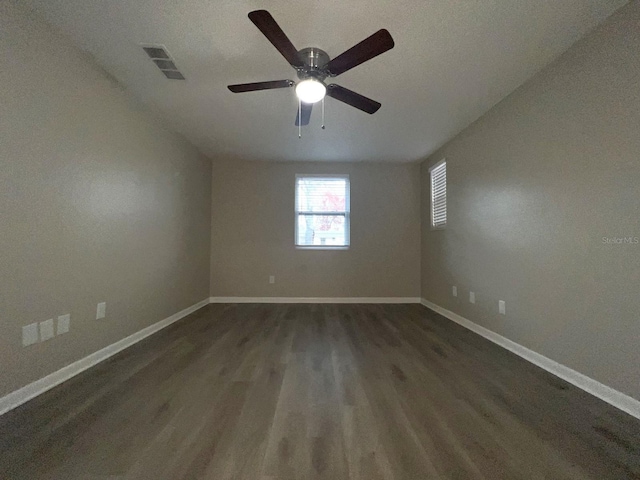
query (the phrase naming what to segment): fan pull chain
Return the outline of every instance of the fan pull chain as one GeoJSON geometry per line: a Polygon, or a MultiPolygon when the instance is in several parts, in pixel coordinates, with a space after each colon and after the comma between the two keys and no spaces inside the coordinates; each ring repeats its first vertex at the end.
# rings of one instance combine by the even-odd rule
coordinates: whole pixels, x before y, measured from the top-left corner
{"type": "Polygon", "coordinates": [[[301,101],[302,100],[298,99],[298,124],[299,136],[299,140],[301,137],[301,101]]]}
{"type": "Polygon", "coordinates": [[[322,101],[322,125],[321,127],[324,131],[325,127],[325,98],[323,98],[322,101]]]}

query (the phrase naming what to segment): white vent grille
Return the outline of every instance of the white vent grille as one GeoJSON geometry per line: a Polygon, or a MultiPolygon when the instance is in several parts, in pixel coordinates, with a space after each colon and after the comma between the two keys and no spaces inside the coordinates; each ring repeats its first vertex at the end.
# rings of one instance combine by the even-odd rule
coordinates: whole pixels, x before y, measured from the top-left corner
{"type": "Polygon", "coordinates": [[[174,80],[185,80],[184,76],[178,69],[173,59],[164,46],[160,45],[142,45],[143,49],[165,76],[166,78],[174,80]]]}
{"type": "Polygon", "coordinates": [[[443,160],[430,168],[431,186],[431,222],[432,228],[445,228],[447,221],[447,206],[446,183],[446,161],[443,160]]]}
{"type": "Polygon", "coordinates": [[[155,59],[170,59],[170,57],[166,51],[163,46],[143,46],[144,51],[147,53],[150,58],[155,59]]]}

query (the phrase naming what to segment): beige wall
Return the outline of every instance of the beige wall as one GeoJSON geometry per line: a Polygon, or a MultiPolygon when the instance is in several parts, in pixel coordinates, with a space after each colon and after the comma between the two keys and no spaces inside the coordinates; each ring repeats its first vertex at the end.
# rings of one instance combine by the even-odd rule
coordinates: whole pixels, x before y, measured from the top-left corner
{"type": "Polygon", "coordinates": [[[0,13],[0,236],[0,396],[24,385],[208,297],[210,222],[210,162],[135,106],[128,97],[82,53],[35,18],[6,2],[0,3],[0,13]],[[21,346],[21,327],[70,312],[71,332],[28,347],[21,346]],[[107,319],[95,321],[96,303],[107,301],[107,319]]]}
{"type": "Polygon", "coordinates": [[[396,165],[364,163],[292,163],[244,162],[237,160],[217,160],[213,164],[212,217],[211,296],[280,297],[418,297],[420,290],[419,264],[420,246],[420,189],[419,164],[396,165]],[[349,174],[351,189],[351,248],[343,251],[299,250],[294,247],[294,203],[295,177],[297,173],[349,174]],[[276,283],[271,286],[268,282],[269,275],[276,275],[276,283]]]}
{"type": "Polygon", "coordinates": [[[640,400],[640,244],[605,244],[602,237],[640,237],[640,2],[635,0],[461,134],[423,164],[422,293],[423,297],[548,357],[640,400]],[[428,167],[446,156],[448,172],[448,227],[441,232],[429,229],[429,186],[428,167]],[[506,300],[507,316],[497,315],[498,299],[506,300]],[[477,304],[468,303],[468,290],[476,291],[477,304]],[[459,298],[451,296],[451,285],[458,285],[459,298]]]}

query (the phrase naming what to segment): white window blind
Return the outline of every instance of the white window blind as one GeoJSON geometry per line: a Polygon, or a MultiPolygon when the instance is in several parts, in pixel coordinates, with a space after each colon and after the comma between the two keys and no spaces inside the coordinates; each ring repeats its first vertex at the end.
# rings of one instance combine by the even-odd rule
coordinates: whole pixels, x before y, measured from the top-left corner
{"type": "Polygon", "coordinates": [[[431,186],[431,223],[433,228],[445,228],[447,221],[447,209],[446,186],[446,161],[443,160],[430,168],[431,186]]]}
{"type": "Polygon", "coordinates": [[[327,176],[296,175],[295,220],[295,245],[301,247],[332,248],[349,246],[350,206],[349,196],[350,188],[348,175],[334,176],[327,176]]]}

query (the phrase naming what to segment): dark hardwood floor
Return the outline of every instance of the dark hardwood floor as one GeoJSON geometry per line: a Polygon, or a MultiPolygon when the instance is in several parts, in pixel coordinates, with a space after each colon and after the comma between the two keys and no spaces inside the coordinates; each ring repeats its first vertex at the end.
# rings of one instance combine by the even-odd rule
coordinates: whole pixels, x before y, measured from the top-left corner
{"type": "Polygon", "coordinates": [[[219,480],[332,479],[640,479],[640,422],[419,305],[210,305],[0,418],[0,479],[212,479],[219,480]]]}

